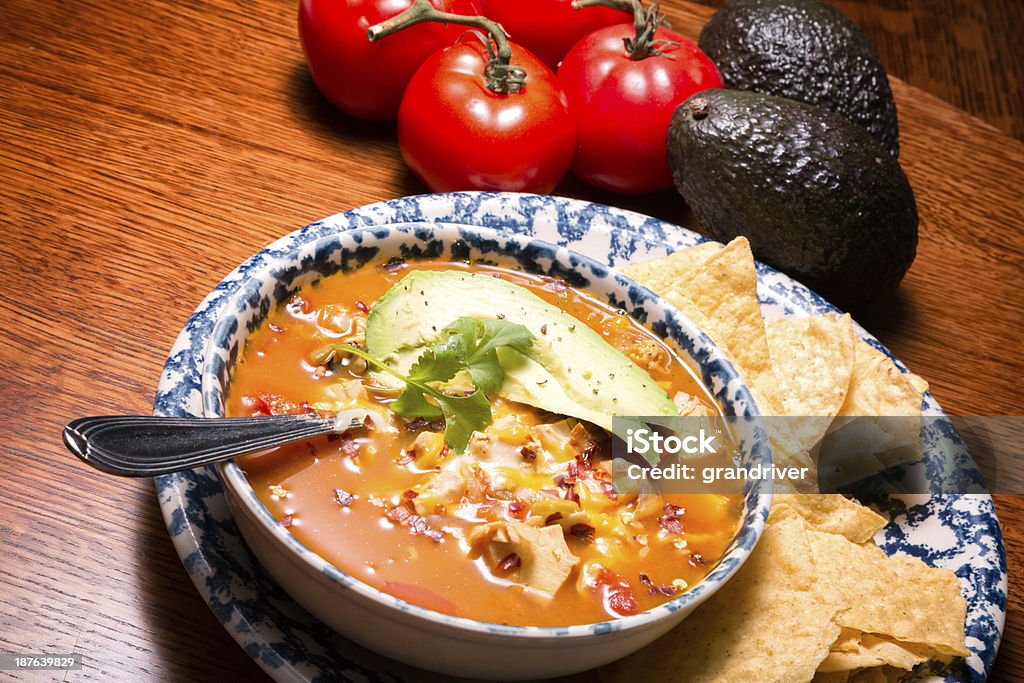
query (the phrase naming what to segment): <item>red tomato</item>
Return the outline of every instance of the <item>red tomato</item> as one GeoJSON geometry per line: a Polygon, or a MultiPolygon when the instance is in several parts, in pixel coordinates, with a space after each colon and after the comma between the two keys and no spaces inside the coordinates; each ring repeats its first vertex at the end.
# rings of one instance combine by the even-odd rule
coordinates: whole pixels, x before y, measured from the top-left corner
{"type": "MultiPolygon", "coordinates": [[[[312,76],[321,92],[336,106],[352,116],[367,119],[395,119],[406,84],[425,59],[438,50],[454,43],[466,28],[433,23],[417,25],[372,44],[367,40],[367,28],[400,13],[412,5],[412,0],[301,0],[299,11],[300,38],[312,76]]],[[[465,15],[480,15],[478,0],[429,0],[436,9],[465,15]]]]}
{"type": "Polygon", "coordinates": [[[559,63],[578,40],[599,28],[631,21],[631,16],[623,12],[605,7],[593,7],[577,10],[572,9],[572,0],[481,0],[485,16],[500,23],[514,41],[530,50],[553,70],[558,68],[559,63]]]}
{"type": "Polygon", "coordinates": [[[662,26],[655,32],[655,40],[673,41],[679,44],[657,46],[664,56],[654,54],[634,61],[627,53],[623,41],[636,35],[632,23],[596,30],[576,44],[565,58],[558,72],[558,79],[579,121],[577,154],[573,166],[574,173],[586,182],[601,188],[623,193],[644,193],[672,187],[672,178],[667,159],[666,142],[668,124],[676,107],[696,92],[724,86],[715,65],[694,43],[662,26]]]}
{"type": "Polygon", "coordinates": [[[521,46],[512,43],[512,65],[525,69],[525,85],[519,93],[498,94],[488,89],[484,71],[489,58],[483,43],[467,37],[463,42],[435,53],[421,67],[409,82],[398,115],[398,135],[401,152],[410,169],[433,191],[492,190],[546,193],[553,189],[569,169],[574,152],[576,124],[554,75],[542,62],[521,46]]]}

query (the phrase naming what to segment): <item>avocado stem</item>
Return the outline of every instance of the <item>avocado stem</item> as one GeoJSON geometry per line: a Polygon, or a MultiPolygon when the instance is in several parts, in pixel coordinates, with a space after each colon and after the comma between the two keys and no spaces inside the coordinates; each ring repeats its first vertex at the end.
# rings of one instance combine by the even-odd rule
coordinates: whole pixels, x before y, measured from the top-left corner
{"type": "Polygon", "coordinates": [[[375,42],[409,27],[422,23],[442,23],[468,26],[480,30],[472,32],[484,42],[490,58],[485,68],[488,89],[499,94],[516,93],[520,92],[525,83],[526,73],[523,68],[511,65],[512,52],[507,33],[499,23],[485,17],[461,15],[442,11],[433,7],[428,0],[414,0],[412,5],[401,13],[367,29],[367,37],[370,42],[375,42]]]}
{"type": "Polygon", "coordinates": [[[653,40],[657,29],[667,25],[665,17],[659,13],[659,4],[654,4],[645,10],[640,0],[573,0],[572,7],[577,11],[588,7],[603,6],[633,14],[635,35],[633,38],[627,38],[623,40],[628,57],[633,60],[641,60],[653,55],[668,57],[658,49],[667,45],[677,45],[674,41],[653,40]]]}
{"type": "Polygon", "coordinates": [[[701,120],[707,117],[710,112],[710,105],[707,99],[702,97],[698,97],[690,101],[689,106],[690,106],[691,114],[694,120],[701,120]]]}

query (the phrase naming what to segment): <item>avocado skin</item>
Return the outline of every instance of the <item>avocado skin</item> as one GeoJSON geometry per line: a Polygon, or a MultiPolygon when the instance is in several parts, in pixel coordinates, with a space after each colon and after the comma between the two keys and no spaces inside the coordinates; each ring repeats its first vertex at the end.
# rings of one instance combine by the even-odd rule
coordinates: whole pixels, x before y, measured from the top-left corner
{"type": "Polygon", "coordinates": [[[704,228],[721,242],[745,234],[757,258],[791,275],[841,307],[850,307],[876,298],[895,288],[911,265],[916,253],[918,217],[914,194],[897,160],[883,149],[868,132],[841,116],[816,106],[753,92],[717,89],[696,94],[676,109],[668,130],[668,154],[676,185],[704,228]],[[704,117],[694,118],[694,108],[699,108],[705,100],[704,117]]]}
{"type": "Polygon", "coordinates": [[[698,45],[718,67],[727,88],[750,90],[818,105],[839,113],[867,129],[896,157],[899,151],[897,113],[886,72],[874,47],[857,25],[833,7],[818,0],[732,0],[720,9],[703,28],[698,45]]]}

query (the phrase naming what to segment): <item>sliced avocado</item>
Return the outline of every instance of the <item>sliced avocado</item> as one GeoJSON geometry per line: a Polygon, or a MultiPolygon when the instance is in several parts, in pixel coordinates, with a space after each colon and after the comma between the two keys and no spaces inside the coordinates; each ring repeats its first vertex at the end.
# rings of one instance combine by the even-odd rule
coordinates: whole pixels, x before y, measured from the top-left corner
{"type": "Polygon", "coordinates": [[[453,271],[412,271],[380,298],[369,315],[366,330],[367,351],[405,373],[426,346],[436,341],[444,327],[461,317],[489,320],[501,319],[523,325],[536,337],[527,354],[502,346],[497,355],[507,377],[497,393],[507,399],[588,421],[610,430],[612,415],[632,416],[671,415],[678,413],[670,397],[649,375],[587,325],[524,288],[490,275],[453,271]]]}
{"type": "Polygon", "coordinates": [[[719,9],[700,32],[699,46],[718,67],[727,88],[754,91],[814,104],[843,115],[866,129],[893,155],[898,155],[897,111],[886,72],[873,45],[856,24],[831,5],[820,0],[731,0],[719,9]]]}
{"type": "Polygon", "coordinates": [[[918,238],[918,215],[913,192],[896,158],[887,153],[867,131],[832,111],[796,101],[753,92],[715,89],[695,94],[675,111],[668,132],[668,155],[677,187],[703,227],[720,242],[744,234],[758,258],[794,277],[843,308],[877,298],[897,286],[914,260],[918,238]]]}

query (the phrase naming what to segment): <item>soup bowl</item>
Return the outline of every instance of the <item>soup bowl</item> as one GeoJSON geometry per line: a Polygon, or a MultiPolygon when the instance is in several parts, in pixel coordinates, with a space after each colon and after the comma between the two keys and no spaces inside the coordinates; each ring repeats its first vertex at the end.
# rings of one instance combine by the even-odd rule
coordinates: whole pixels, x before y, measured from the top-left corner
{"type": "MultiPolygon", "coordinates": [[[[759,540],[771,503],[771,481],[749,480],[743,488],[740,522],[726,550],[701,580],[668,602],[638,614],[590,624],[550,627],[487,623],[439,612],[396,598],[344,572],[304,545],[267,510],[238,464],[231,462],[218,466],[232,514],[248,546],[276,581],[303,607],[344,636],[379,653],[425,669],[478,679],[532,679],[576,673],[619,659],[654,641],[682,620],[735,574],[759,540]]],[[[211,336],[202,371],[202,397],[205,416],[223,416],[233,368],[249,335],[258,328],[271,310],[302,287],[332,274],[360,269],[391,258],[497,262],[531,273],[560,278],[571,286],[623,310],[676,347],[708,389],[722,414],[731,418],[739,433],[736,459],[741,466],[768,465],[771,461],[770,446],[751,393],[725,356],[704,333],[657,295],[595,260],[547,242],[485,228],[433,223],[413,223],[348,230],[322,238],[263,262],[245,273],[246,279],[224,308],[211,336]]]]}

